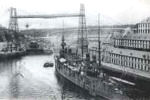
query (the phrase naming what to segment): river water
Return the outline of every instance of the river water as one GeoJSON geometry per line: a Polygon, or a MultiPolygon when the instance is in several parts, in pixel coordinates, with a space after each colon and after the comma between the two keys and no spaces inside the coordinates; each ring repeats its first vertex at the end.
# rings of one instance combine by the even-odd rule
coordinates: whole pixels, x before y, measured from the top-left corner
{"type": "Polygon", "coordinates": [[[54,67],[48,68],[44,68],[43,65],[46,61],[50,61],[54,62],[54,60],[53,55],[38,55],[34,56],[26,56],[19,59],[3,61],[4,62],[0,62],[0,99],[9,100],[13,100],[11,99],[18,100],[64,100],[104,100],[101,98],[95,98],[88,95],[87,92],[86,92],[79,88],[63,80],[56,76],[54,67]]]}

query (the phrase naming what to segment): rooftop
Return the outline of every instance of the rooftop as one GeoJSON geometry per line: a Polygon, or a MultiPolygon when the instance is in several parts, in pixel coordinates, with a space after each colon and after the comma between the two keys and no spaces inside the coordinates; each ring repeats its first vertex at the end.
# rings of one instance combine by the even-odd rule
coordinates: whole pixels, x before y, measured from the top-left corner
{"type": "Polygon", "coordinates": [[[143,19],[140,23],[150,23],[150,17],[145,18],[147,19],[143,19]]]}
{"type": "Polygon", "coordinates": [[[147,55],[148,56],[149,55],[150,56],[149,52],[142,51],[132,50],[128,49],[116,48],[112,46],[107,46],[106,49],[106,51],[109,51],[113,53],[118,54],[129,56],[138,57],[139,58],[143,58],[143,55],[147,55]]]}
{"type": "MultiPolygon", "coordinates": [[[[113,37],[117,39],[127,39],[140,40],[150,40],[150,34],[137,34],[133,32],[132,31],[130,28],[126,28],[123,33],[114,34],[114,36],[113,37]]],[[[150,20],[149,19],[149,21],[150,21],[150,20]]]]}

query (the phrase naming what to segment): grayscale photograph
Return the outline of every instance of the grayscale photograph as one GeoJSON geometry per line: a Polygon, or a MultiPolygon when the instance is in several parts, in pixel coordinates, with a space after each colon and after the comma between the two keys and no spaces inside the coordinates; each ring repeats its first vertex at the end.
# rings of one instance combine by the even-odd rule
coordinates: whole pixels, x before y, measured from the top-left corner
{"type": "Polygon", "coordinates": [[[0,0],[0,100],[150,100],[150,0],[0,0]]]}

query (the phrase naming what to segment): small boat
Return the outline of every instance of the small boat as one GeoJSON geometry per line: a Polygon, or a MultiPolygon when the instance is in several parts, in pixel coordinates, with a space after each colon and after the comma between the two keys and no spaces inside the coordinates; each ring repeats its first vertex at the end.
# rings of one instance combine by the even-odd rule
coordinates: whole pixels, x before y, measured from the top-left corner
{"type": "Polygon", "coordinates": [[[45,69],[47,67],[53,67],[54,64],[51,62],[46,62],[44,65],[45,69]]]}

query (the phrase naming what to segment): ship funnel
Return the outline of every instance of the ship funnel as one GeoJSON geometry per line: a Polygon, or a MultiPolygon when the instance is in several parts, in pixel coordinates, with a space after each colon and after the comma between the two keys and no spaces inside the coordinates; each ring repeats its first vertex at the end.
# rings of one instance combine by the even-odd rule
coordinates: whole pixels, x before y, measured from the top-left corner
{"type": "Polygon", "coordinates": [[[90,54],[88,52],[86,55],[86,61],[90,61],[90,54]]]}
{"type": "Polygon", "coordinates": [[[95,63],[96,63],[96,55],[93,55],[92,58],[92,62],[95,63]]]}

